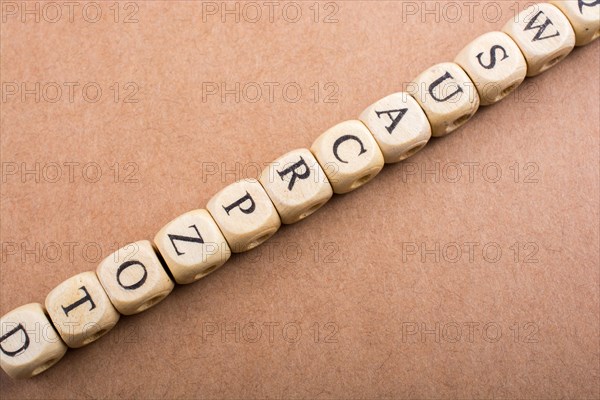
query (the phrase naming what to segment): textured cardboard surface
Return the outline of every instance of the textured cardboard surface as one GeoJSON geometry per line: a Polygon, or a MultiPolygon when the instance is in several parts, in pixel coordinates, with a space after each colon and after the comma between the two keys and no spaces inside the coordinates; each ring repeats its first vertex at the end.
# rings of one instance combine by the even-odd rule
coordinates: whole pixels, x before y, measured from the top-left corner
{"type": "MultiPolygon", "coordinates": [[[[221,270],[195,284],[178,287],[158,306],[134,317],[124,317],[110,334],[86,348],[70,351],[59,364],[35,379],[17,382],[0,373],[0,398],[168,397],[173,398],[599,398],[599,41],[575,51],[559,65],[524,84],[511,98],[482,110],[461,130],[433,142],[406,163],[390,166],[364,188],[334,199],[310,219],[284,228],[260,249],[233,257],[221,270]]],[[[149,238],[174,216],[202,206],[224,185],[244,176],[256,176],[260,166],[293,148],[308,147],[317,135],[342,120],[355,118],[370,103],[397,90],[433,63],[452,60],[460,49],[479,34],[501,27],[525,2],[458,2],[460,16],[443,2],[409,3],[345,1],[317,4],[319,22],[315,22],[314,2],[297,2],[303,14],[293,23],[295,6],[280,2],[271,23],[266,5],[259,1],[262,17],[255,23],[256,12],[239,2],[239,23],[232,14],[222,23],[222,3],[148,1],[98,4],[102,19],[93,23],[95,9],[75,6],[71,23],[67,6],[62,3],[62,16],[38,2],[40,21],[24,13],[21,2],[2,2],[0,62],[3,99],[1,105],[1,220],[0,315],[31,301],[43,302],[47,292],[67,277],[96,267],[100,257],[129,242],[149,238]],[[232,88],[240,82],[240,98],[207,94],[212,82],[232,88]],[[40,102],[32,95],[20,96],[22,82],[33,88],[40,82],[40,102]],[[7,96],[6,82],[17,83],[18,94],[7,96]],[[63,89],[58,101],[54,82],[63,89]],[[103,96],[93,102],[98,86],[103,96]]]]}

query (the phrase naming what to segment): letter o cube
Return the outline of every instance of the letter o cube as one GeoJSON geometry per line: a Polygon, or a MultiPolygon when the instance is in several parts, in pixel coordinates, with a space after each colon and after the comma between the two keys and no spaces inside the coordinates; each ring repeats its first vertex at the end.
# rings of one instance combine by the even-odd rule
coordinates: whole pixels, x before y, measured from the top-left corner
{"type": "Polygon", "coordinates": [[[164,299],[174,289],[174,284],[167,274],[152,245],[148,240],[142,240],[125,246],[107,257],[98,265],[96,272],[100,281],[112,303],[121,314],[130,315],[141,312],[155,305],[164,299]]]}

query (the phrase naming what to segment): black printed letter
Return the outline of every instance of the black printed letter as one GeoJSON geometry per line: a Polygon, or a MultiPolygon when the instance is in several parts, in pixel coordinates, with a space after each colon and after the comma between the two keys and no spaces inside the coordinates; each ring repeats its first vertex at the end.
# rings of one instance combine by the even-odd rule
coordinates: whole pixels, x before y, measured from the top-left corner
{"type": "Polygon", "coordinates": [[[256,205],[254,201],[248,192],[246,192],[246,194],[241,198],[227,207],[223,206],[223,207],[228,215],[229,215],[231,210],[234,208],[239,207],[240,211],[245,214],[249,214],[253,212],[255,209],[256,205]],[[247,208],[242,208],[241,205],[249,200],[250,204],[247,208]]]}
{"type": "Polygon", "coordinates": [[[117,273],[117,281],[121,287],[127,290],[133,290],[138,288],[142,286],[145,282],[147,278],[147,271],[145,266],[141,262],[137,261],[127,261],[119,266],[117,273]],[[134,265],[137,265],[141,266],[144,272],[143,276],[141,277],[139,281],[131,285],[125,285],[121,282],[120,277],[121,273],[127,268],[134,265]]]}
{"type": "Polygon", "coordinates": [[[490,50],[490,63],[486,66],[482,61],[482,56],[484,53],[482,52],[477,55],[477,58],[481,66],[486,69],[493,69],[496,64],[496,50],[501,50],[503,54],[502,58],[499,60],[501,61],[509,57],[504,47],[503,47],[499,45],[494,45],[490,50]]]}
{"type": "Polygon", "coordinates": [[[81,290],[85,293],[85,296],[79,300],[72,304],[66,307],[62,306],[61,306],[66,316],[68,316],[68,313],[74,309],[75,308],[83,304],[88,301],[90,302],[91,306],[89,310],[89,311],[93,310],[96,306],[90,296],[85,286],[83,286],[78,289],[81,290]]]}
{"type": "Polygon", "coordinates": [[[203,244],[204,242],[196,225],[192,225],[188,228],[193,228],[196,232],[198,236],[198,237],[185,236],[181,235],[171,234],[167,234],[178,256],[185,254],[185,253],[179,251],[175,243],[175,241],[183,241],[196,243],[203,244]]]}
{"type": "Polygon", "coordinates": [[[453,79],[452,75],[448,72],[446,72],[443,76],[434,81],[429,87],[429,93],[433,99],[439,102],[443,102],[448,100],[457,94],[463,92],[463,90],[459,85],[458,88],[454,92],[443,98],[439,98],[435,96],[433,92],[437,86],[438,86],[444,81],[447,79],[453,79]]]}
{"type": "Polygon", "coordinates": [[[545,13],[542,12],[544,11],[540,11],[529,21],[523,31],[528,31],[534,29],[539,29],[532,40],[532,42],[546,39],[558,36],[561,34],[557,30],[554,34],[542,37],[548,25],[553,25],[552,21],[547,17],[543,24],[534,25],[540,15],[545,13]]]}
{"type": "Polygon", "coordinates": [[[27,349],[30,343],[29,337],[22,324],[19,325],[1,337],[0,338],[0,350],[5,354],[10,357],[14,357],[27,349]],[[11,351],[5,350],[2,346],[2,342],[19,331],[22,331],[25,336],[25,340],[22,346],[18,349],[11,351]]]}
{"type": "Polygon", "coordinates": [[[578,4],[580,11],[581,14],[583,14],[583,7],[587,6],[588,7],[593,7],[599,5],[600,5],[600,0],[596,0],[590,3],[586,3],[586,2],[582,0],[578,0],[578,4]]]}
{"type": "Polygon", "coordinates": [[[310,175],[310,170],[308,166],[302,157],[300,157],[300,161],[294,164],[286,169],[282,171],[277,171],[281,179],[283,180],[285,175],[292,173],[292,176],[288,185],[288,190],[292,191],[296,179],[307,179],[310,175]],[[299,174],[296,170],[304,166],[304,172],[299,174]]]}
{"type": "Polygon", "coordinates": [[[381,118],[381,114],[385,114],[389,117],[392,122],[390,126],[386,127],[386,130],[390,133],[388,134],[392,134],[397,125],[401,120],[405,114],[408,110],[407,108],[402,108],[402,109],[382,111],[381,112],[377,111],[375,111],[375,112],[379,118],[381,118]],[[392,113],[396,113],[398,114],[394,117],[393,117],[392,113]]]}
{"type": "Polygon", "coordinates": [[[344,163],[348,163],[348,162],[341,159],[338,154],[338,147],[344,142],[348,140],[353,140],[359,143],[360,147],[360,151],[358,155],[359,156],[367,151],[364,147],[363,143],[362,142],[357,136],[351,135],[344,135],[339,138],[334,142],[333,149],[333,153],[336,158],[337,159],[341,162],[344,163]]]}

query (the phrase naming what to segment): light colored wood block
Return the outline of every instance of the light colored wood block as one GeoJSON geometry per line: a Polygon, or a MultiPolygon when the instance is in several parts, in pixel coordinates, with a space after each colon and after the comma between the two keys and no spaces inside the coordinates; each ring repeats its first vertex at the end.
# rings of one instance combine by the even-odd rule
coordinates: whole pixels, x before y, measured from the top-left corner
{"type": "Polygon", "coordinates": [[[478,109],[480,102],[475,86],[468,76],[460,66],[454,63],[447,62],[435,65],[422,73],[409,85],[408,91],[416,100],[425,112],[431,125],[432,136],[437,137],[444,136],[460,127],[470,119],[478,109]]]}
{"type": "Polygon", "coordinates": [[[547,70],[558,63],[571,52],[575,44],[575,34],[567,18],[557,7],[547,3],[538,3],[525,9],[514,18],[507,22],[502,31],[508,34],[518,45],[526,59],[528,68],[527,77],[535,76],[547,70]]]}
{"type": "Polygon", "coordinates": [[[155,236],[154,243],[165,261],[176,282],[180,284],[186,284],[194,282],[209,274],[225,263],[230,257],[231,251],[225,238],[214,220],[207,210],[201,209],[188,212],[176,218],[164,226],[155,236]]]}
{"type": "Polygon", "coordinates": [[[0,320],[0,367],[10,376],[16,379],[33,377],[43,372],[58,362],[65,354],[67,347],[61,339],[48,318],[42,305],[37,303],[31,303],[17,308],[4,315],[0,320]]]}
{"type": "Polygon", "coordinates": [[[362,186],[368,182],[380,172],[384,164],[384,158],[375,139],[364,123],[358,120],[350,120],[338,124],[329,129],[317,138],[310,149],[324,171],[335,193],[341,194],[349,192],[362,186]]]}
{"type": "Polygon", "coordinates": [[[398,92],[377,101],[362,112],[359,118],[367,127],[373,135],[382,152],[386,163],[393,163],[401,161],[415,154],[425,146],[431,137],[431,127],[426,115],[414,98],[405,92],[398,92]]]}
{"type": "Polygon", "coordinates": [[[174,289],[174,284],[167,274],[150,241],[144,240],[128,244],[107,257],[97,266],[96,273],[99,280],[113,305],[121,314],[128,315],[136,314],[154,306],[165,298],[174,289]]]}
{"type": "Polygon", "coordinates": [[[550,3],[556,6],[563,12],[570,22],[575,34],[576,39],[575,46],[581,46],[589,44],[600,36],[600,1],[596,0],[551,0],[550,3]]]}
{"type": "Polygon", "coordinates": [[[70,347],[75,348],[84,346],[100,338],[116,325],[121,316],[113,306],[94,272],[85,272],[74,276],[61,283],[48,294],[45,300],[45,306],[50,318],[64,342],[70,347]]]}
{"type": "Polygon", "coordinates": [[[454,61],[464,69],[476,86],[481,105],[488,105],[496,103],[508,95],[522,83],[527,73],[527,64],[521,51],[514,41],[505,33],[495,31],[480,36],[463,48],[454,61]]]}
{"type": "Polygon", "coordinates": [[[307,217],[315,212],[327,202],[333,196],[333,190],[324,172],[311,152],[307,149],[298,149],[285,154],[269,164],[261,173],[260,181],[276,208],[284,224],[289,224],[297,222],[307,217]]]}
{"type": "Polygon", "coordinates": [[[250,250],[258,246],[270,238],[281,226],[281,221],[276,209],[261,184],[255,179],[244,179],[227,186],[212,197],[207,204],[207,208],[227,240],[232,252],[237,253],[250,250]]]}

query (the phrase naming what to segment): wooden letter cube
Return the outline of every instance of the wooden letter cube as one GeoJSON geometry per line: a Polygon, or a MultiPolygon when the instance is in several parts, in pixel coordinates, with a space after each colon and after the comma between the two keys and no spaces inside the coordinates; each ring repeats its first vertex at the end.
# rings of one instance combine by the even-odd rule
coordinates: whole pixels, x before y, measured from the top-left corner
{"type": "Polygon", "coordinates": [[[480,102],[479,97],[473,83],[461,67],[454,63],[442,63],[429,68],[417,77],[410,86],[409,93],[414,97],[425,112],[431,125],[433,137],[438,137],[446,135],[466,123],[477,111],[480,102]]]}
{"type": "Polygon", "coordinates": [[[574,30],[576,38],[575,46],[582,46],[590,43],[600,36],[600,1],[594,0],[551,0],[551,3],[560,9],[566,16],[570,22],[574,30]]]}
{"type": "Polygon", "coordinates": [[[121,316],[113,306],[94,272],[84,272],[70,278],[55,287],[46,297],[45,306],[53,323],[64,342],[70,347],[77,348],[88,344],[100,338],[116,325],[121,316]]]}
{"type": "Polygon", "coordinates": [[[575,44],[575,35],[573,29],[565,15],[556,7],[547,3],[538,3],[527,8],[506,24],[502,30],[510,36],[518,45],[526,59],[528,68],[527,76],[531,77],[540,74],[558,63],[571,52],[575,44]]]}
{"type": "Polygon", "coordinates": [[[400,92],[388,96],[376,102],[362,112],[359,118],[372,133],[383,154],[386,163],[393,163],[401,161],[413,155],[425,146],[431,137],[431,127],[426,115],[418,103],[408,93],[400,92]]]}
{"type": "Polygon", "coordinates": [[[231,252],[225,238],[216,223],[207,211],[202,209],[191,211],[176,218],[163,227],[155,236],[154,243],[163,257],[169,269],[178,284],[185,284],[193,282],[207,275],[222,265],[230,258],[231,252]]]}
{"type": "Polygon", "coordinates": [[[334,192],[340,194],[349,192],[358,188],[368,182],[380,172],[384,164],[384,159],[380,149],[372,134],[362,122],[357,120],[350,120],[338,124],[328,130],[316,139],[311,148],[312,152],[323,169],[334,192]]]}
{"type": "Polygon", "coordinates": [[[65,354],[67,347],[60,338],[46,315],[43,306],[37,303],[31,303],[12,310],[0,319],[0,366],[11,378],[28,378],[40,374],[58,362],[65,354]]]}
{"type": "Polygon", "coordinates": [[[297,149],[282,156],[268,165],[261,173],[260,181],[278,211],[283,223],[290,224],[301,220],[315,212],[332,197],[333,191],[324,172],[311,152],[307,149],[297,149]]]}
{"type": "Polygon", "coordinates": [[[458,55],[455,60],[467,73],[476,86],[480,99],[481,105],[489,105],[500,101],[520,85],[527,73],[527,63],[518,46],[509,36],[502,32],[489,32],[479,37],[466,46],[458,55]]]}
{"type": "Polygon", "coordinates": [[[256,247],[271,237],[281,226],[281,221],[276,209],[261,184],[256,179],[244,179],[226,187],[211,198],[206,207],[224,235],[233,253],[237,253],[247,251],[256,247]]]}
{"type": "Polygon", "coordinates": [[[165,298],[174,288],[174,284],[169,277],[150,242],[145,239],[125,246],[107,257],[98,265],[96,273],[111,302],[121,314],[130,315],[141,312],[155,305],[165,298]]]}

